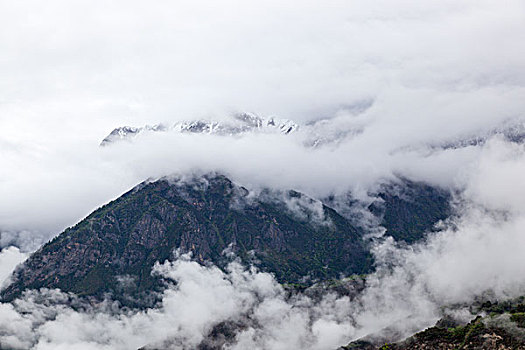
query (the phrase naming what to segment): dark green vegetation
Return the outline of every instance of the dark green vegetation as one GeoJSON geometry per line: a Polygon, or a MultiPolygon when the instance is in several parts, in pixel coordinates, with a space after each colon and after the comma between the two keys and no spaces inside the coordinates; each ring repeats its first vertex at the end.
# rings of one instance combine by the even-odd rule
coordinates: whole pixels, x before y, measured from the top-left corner
{"type": "Polygon", "coordinates": [[[525,349],[525,347],[522,336],[508,329],[509,326],[501,326],[487,325],[488,320],[479,317],[468,324],[452,328],[432,327],[416,334],[403,342],[397,343],[389,343],[378,346],[365,341],[356,341],[340,349],[343,350],[357,349],[364,350],[408,350],[431,349],[456,350],[478,349],[497,350],[512,350],[525,349]]]}
{"type": "MultiPolygon", "coordinates": [[[[162,290],[164,285],[160,278],[151,274],[154,263],[174,258],[174,251],[191,252],[194,259],[202,263],[210,262],[224,267],[228,260],[223,253],[227,247],[245,263],[252,263],[264,271],[273,272],[279,282],[307,286],[312,282],[371,272],[373,264],[366,242],[363,238],[364,232],[334,210],[295,191],[284,193],[265,193],[250,197],[248,191],[220,175],[210,175],[186,182],[161,180],[142,184],[110,203],[100,208],[76,225],[66,230],[31,256],[15,273],[14,282],[1,293],[4,300],[12,300],[28,289],[57,288],[83,296],[100,298],[109,292],[116,298],[133,306],[138,300],[145,305],[152,302],[145,298],[146,292],[162,290]]],[[[410,183],[410,191],[397,195],[383,193],[384,206],[380,211],[389,232],[402,238],[399,232],[408,227],[410,241],[418,238],[448,211],[447,197],[423,185],[410,183]]]]}
{"type": "Polygon", "coordinates": [[[450,200],[450,194],[443,190],[421,183],[414,182],[407,180],[403,180],[400,184],[385,186],[382,191],[378,196],[383,201],[378,201],[371,204],[369,208],[372,213],[382,217],[381,225],[388,229],[386,234],[393,237],[396,241],[404,241],[410,244],[422,238],[422,233],[434,230],[434,225],[438,222],[446,219],[451,215],[450,200]]]}
{"type": "Polygon", "coordinates": [[[467,324],[451,328],[433,327],[417,334],[402,343],[390,346],[392,350],[407,350],[427,348],[432,349],[487,349],[510,350],[525,349],[525,345],[524,341],[525,331],[520,333],[515,330],[516,325],[515,322],[502,322],[507,315],[500,315],[498,319],[494,316],[490,316],[483,318],[479,316],[474,320],[467,324]]]}
{"type": "MultiPolygon", "coordinates": [[[[155,262],[173,258],[174,249],[180,248],[184,252],[192,252],[195,259],[202,262],[207,260],[220,264],[224,259],[222,253],[231,243],[233,252],[246,262],[252,261],[263,270],[273,271],[280,282],[296,282],[308,275],[314,278],[323,279],[369,271],[371,267],[371,258],[362,239],[362,232],[350,225],[347,220],[328,207],[321,207],[327,222],[313,223],[307,210],[303,216],[292,213],[282,201],[247,199],[248,191],[234,184],[223,176],[211,176],[199,182],[179,185],[164,180],[143,184],[93,213],[74,227],[68,229],[34,254],[16,273],[16,281],[3,292],[3,297],[8,300],[18,296],[23,289],[57,288],[83,295],[98,295],[110,291],[117,292],[124,287],[133,294],[159,288],[159,280],[150,273],[155,262]],[[116,276],[127,276],[125,285],[119,283],[116,276]],[[255,251],[255,260],[249,252],[255,251]]],[[[291,192],[286,200],[312,201],[296,192],[291,192]]]]}

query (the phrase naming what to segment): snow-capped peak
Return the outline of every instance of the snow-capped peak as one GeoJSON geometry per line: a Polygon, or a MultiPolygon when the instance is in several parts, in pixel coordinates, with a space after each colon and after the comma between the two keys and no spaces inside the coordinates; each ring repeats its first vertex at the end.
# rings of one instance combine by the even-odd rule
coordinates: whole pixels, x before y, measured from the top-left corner
{"type": "Polygon", "coordinates": [[[239,135],[250,132],[262,132],[288,134],[294,132],[299,128],[298,124],[290,120],[284,119],[279,119],[274,117],[264,118],[258,116],[252,113],[239,113],[234,115],[229,119],[217,121],[213,120],[203,120],[183,121],[167,126],[160,124],[152,126],[136,127],[125,126],[114,129],[111,133],[102,140],[101,146],[106,146],[117,141],[128,140],[132,139],[143,133],[150,132],[162,132],[171,131],[179,133],[212,134],[223,136],[230,136],[239,135]]]}

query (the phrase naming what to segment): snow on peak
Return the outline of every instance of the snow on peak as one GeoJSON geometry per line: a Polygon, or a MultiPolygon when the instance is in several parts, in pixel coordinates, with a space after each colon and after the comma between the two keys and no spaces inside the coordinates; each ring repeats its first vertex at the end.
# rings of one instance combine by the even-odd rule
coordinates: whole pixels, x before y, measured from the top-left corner
{"type": "Polygon", "coordinates": [[[298,130],[299,125],[291,120],[274,118],[275,117],[263,118],[251,113],[239,113],[234,115],[229,119],[217,121],[211,120],[198,120],[178,122],[172,125],[168,126],[160,124],[152,126],[136,127],[125,126],[114,129],[110,134],[103,139],[100,145],[105,146],[124,140],[130,140],[141,134],[149,132],[162,132],[171,131],[181,133],[208,134],[213,134],[223,136],[230,136],[239,135],[250,132],[263,132],[272,133],[289,134],[298,130]]]}

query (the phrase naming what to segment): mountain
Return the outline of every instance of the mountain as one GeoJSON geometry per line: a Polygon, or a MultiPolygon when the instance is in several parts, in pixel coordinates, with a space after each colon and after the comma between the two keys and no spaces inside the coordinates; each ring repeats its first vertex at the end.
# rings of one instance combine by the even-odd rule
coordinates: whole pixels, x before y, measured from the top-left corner
{"type": "Polygon", "coordinates": [[[496,127],[484,131],[480,131],[474,134],[468,135],[437,144],[431,145],[436,148],[447,149],[454,149],[472,146],[477,146],[485,144],[488,139],[494,136],[498,136],[510,142],[517,143],[523,143],[525,140],[525,121],[517,119],[519,120],[510,120],[496,127]]]}
{"type": "MultiPolygon", "coordinates": [[[[163,287],[161,280],[151,273],[155,262],[174,258],[174,251],[191,252],[194,258],[202,263],[211,262],[223,267],[228,261],[226,252],[233,253],[245,263],[251,263],[266,271],[273,272],[280,283],[302,283],[370,272],[373,264],[362,229],[330,207],[296,191],[281,192],[263,191],[255,196],[223,175],[209,174],[199,178],[185,179],[166,179],[142,183],[120,197],[95,211],[76,225],[67,229],[32,255],[26,262],[15,271],[14,280],[1,294],[4,300],[13,300],[26,289],[57,288],[83,296],[101,298],[106,292],[118,296],[130,296],[131,303],[139,296],[151,291],[160,291],[163,287]]],[[[403,224],[391,219],[384,221],[393,232],[402,225],[413,225],[412,237],[423,237],[424,229],[432,226],[439,215],[420,216],[418,209],[433,197],[419,196],[429,191],[423,184],[411,183],[412,189],[404,194],[402,199],[393,194],[401,195],[398,189],[383,193],[386,205],[380,215],[391,218],[393,211],[400,210],[407,215],[399,216],[403,224]]],[[[438,215],[445,211],[448,205],[443,198],[435,203],[438,215]]]]}
{"type": "Polygon", "coordinates": [[[147,125],[144,127],[135,127],[127,126],[115,128],[112,132],[103,139],[100,145],[102,146],[106,146],[112,143],[117,142],[123,140],[130,139],[137,136],[142,133],[149,132],[153,132],[166,131],[168,128],[160,124],[152,126],[147,125]]]}
{"type": "Polygon", "coordinates": [[[141,134],[153,132],[170,132],[181,133],[204,134],[210,134],[224,136],[229,136],[240,135],[249,132],[261,132],[287,134],[294,132],[299,128],[298,124],[286,119],[271,118],[263,118],[251,113],[239,113],[234,115],[230,118],[222,121],[202,120],[198,120],[178,122],[172,125],[168,126],[160,124],[152,126],[138,127],[125,126],[116,128],[107,136],[102,141],[100,145],[107,146],[113,143],[124,140],[129,140],[141,134]]]}
{"type": "Polygon", "coordinates": [[[368,208],[373,214],[380,218],[381,226],[387,229],[385,234],[392,237],[397,241],[403,241],[410,244],[415,242],[423,238],[422,233],[434,231],[436,224],[449,218],[452,214],[452,210],[450,204],[451,196],[449,192],[420,182],[414,182],[407,179],[403,179],[398,183],[385,184],[377,195],[378,200],[374,201],[368,208]]]}
{"type": "MultiPolygon", "coordinates": [[[[205,120],[201,119],[178,122],[171,125],[158,124],[151,126],[138,127],[126,126],[116,128],[101,141],[100,146],[107,146],[125,140],[129,141],[142,135],[160,132],[171,132],[175,134],[197,134],[227,136],[239,136],[249,133],[269,133],[286,135],[298,133],[300,142],[306,147],[313,148],[322,147],[326,145],[333,145],[353,138],[365,132],[365,128],[360,122],[342,122],[337,119],[322,119],[303,124],[298,123],[291,120],[272,117],[261,117],[253,113],[244,112],[231,115],[219,120],[205,120]]],[[[510,142],[521,143],[525,142],[525,121],[519,118],[508,120],[496,126],[461,134],[451,137],[443,137],[423,144],[404,146],[410,148],[419,148],[434,151],[441,151],[451,149],[457,149],[483,145],[492,137],[498,136],[510,142]]]]}
{"type": "Polygon", "coordinates": [[[187,182],[164,180],[143,183],[116,200],[100,208],[76,225],[66,230],[31,256],[15,274],[15,281],[1,293],[5,300],[14,299],[25,289],[56,288],[82,295],[99,297],[108,292],[121,293],[122,285],[119,280],[133,281],[125,286],[130,294],[137,295],[145,291],[162,289],[159,280],[150,273],[155,262],[174,258],[173,251],[179,249],[183,252],[192,252],[194,258],[203,263],[211,261],[221,266],[225,258],[222,252],[227,248],[246,262],[251,262],[263,269],[274,273],[280,282],[301,282],[304,278],[323,279],[371,271],[371,258],[362,239],[363,232],[332,209],[297,192],[292,191],[282,194],[282,200],[266,192],[251,199],[248,191],[221,175],[211,175],[187,182]]]}

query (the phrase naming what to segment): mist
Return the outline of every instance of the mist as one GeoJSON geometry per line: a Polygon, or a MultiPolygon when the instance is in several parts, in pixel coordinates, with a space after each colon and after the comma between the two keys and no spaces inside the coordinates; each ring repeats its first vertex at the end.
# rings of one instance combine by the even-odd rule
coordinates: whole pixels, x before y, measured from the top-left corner
{"type": "MultiPolygon", "coordinates": [[[[0,283],[5,286],[14,267],[51,238],[142,181],[166,176],[219,172],[251,190],[298,190],[316,199],[349,194],[366,204],[380,185],[403,177],[443,188],[454,194],[454,216],[422,242],[408,247],[378,236],[373,249],[377,271],[368,277],[365,291],[356,300],[329,295],[317,301],[301,295],[291,299],[271,275],[232,264],[227,272],[181,258],[174,262],[159,262],[155,270],[173,285],[162,294],[162,307],[138,312],[123,308],[109,300],[98,306],[89,306],[60,291],[31,291],[12,304],[0,304],[0,345],[23,349],[125,349],[162,344],[176,348],[195,348],[219,322],[239,322],[245,324],[227,348],[285,349],[289,348],[330,349],[371,333],[390,331],[400,338],[434,324],[447,310],[447,306],[468,303],[481,296],[503,299],[525,294],[524,226],[525,222],[525,151],[523,143],[510,141],[499,130],[524,127],[525,85],[525,4],[520,1],[448,1],[432,2],[404,1],[332,2],[321,5],[311,1],[289,2],[194,1],[145,3],[119,0],[108,3],[26,0],[0,3],[0,250],[0,283]],[[300,128],[287,136],[277,133],[251,133],[229,136],[157,132],[101,147],[100,142],[117,126],[171,125],[182,120],[226,120],[237,111],[253,112],[264,118],[276,117],[295,121],[300,128]],[[312,148],[311,140],[332,140],[312,148]],[[465,142],[483,136],[483,143],[465,142]]],[[[473,316],[465,310],[453,311],[466,319],[473,316]]],[[[302,203],[289,203],[292,209],[302,203]]]]}
{"type": "Polygon", "coordinates": [[[389,334],[399,339],[431,325],[447,313],[467,320],[475,316],[468,311],[468,303],[480,297],[502,300],[522,295],[525,287],[525,259],[521,253],[525,240],[523,230],[525,219],[522,203],[524,187],[514,186],[514,200],[508,200],[508,189],[504,184],[514,176],[519,176],[525,160],[525,147],[495,137],[482,147],[478,160],[474,162],[465,181],[466,187],[455,200],[455,215],[438,232],[430,233],[426,240],[411,246],[399,246],[390,238],[378,239],[373,250],[376,261],[376,272],[366,277],[366,289],[353,299],[329,294],[317,300],[301,294],[290,297],[272,275],[243,267],[235,261],[224,272],[212,265],[202,266],[183,255],[173,262],[159,262],[153,270],[174,284],[163,293],[161,307],[142,311],[130,311],[109,300],[97,306],[69,307],[75,304],[75,297],[56,291],[30,291],[12,304],[2,304],[0,343],[17,348],[53,349],[68,348],[93,348],[124,349],[145,346],[175,348],[193,348],[200,344],[217,324],[225,322],[241,325],[225,348],[285,349],[290,348],[322,349],[334,348],[369,334],[389,334]]]}

